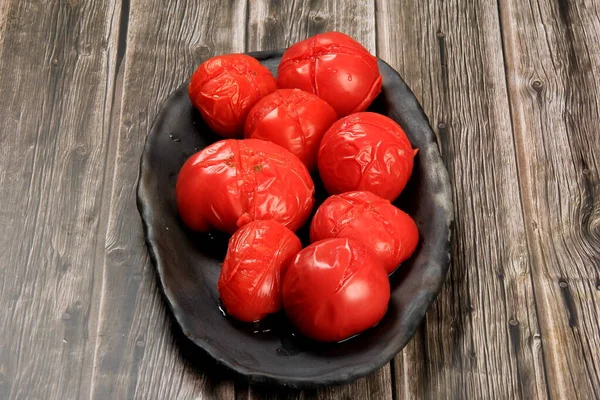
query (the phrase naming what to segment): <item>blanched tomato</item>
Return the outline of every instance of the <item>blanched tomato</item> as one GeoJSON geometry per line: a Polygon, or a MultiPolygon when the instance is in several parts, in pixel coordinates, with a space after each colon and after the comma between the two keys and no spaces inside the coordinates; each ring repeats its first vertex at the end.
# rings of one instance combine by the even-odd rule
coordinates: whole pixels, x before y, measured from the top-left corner
{"type": "Polygon", "coordinates": [[[176,196],[178,208],[181,218],[190,228],[201,231],[207,231],[211,226],[219,230],[232,233],[250,221],[272,219],[295,231],[305,223],[312,209],[314,202],[314,185],[306,168],[297,157],[276,144],[255,139],[224,140],[207,147],[187,160],[179,173],[176,186],[176,196]]]}
{"type": "Polygon", "coordinates": [[[419,238],[419,231],[414,221],[410,216],[394,206],[387,200],[366,191],[355,191],[329,197],[318,209],[311,223],[310,237],[312,242],[335,237],[350,238],[360,241],[376,252],[388,274],[392,272],[403,262],[410,257],[416,248],[419,238]]]}
{"type": "Polygon", "coordinates": [[[400,194],[411,176],[415,154],[407,137],[402,128],[391,119],[383,115],[369,112],[353,114],[341,119],[332,125],[323,137],[320,147],[318,158],[318,168],[325,187],[330,194],[337,194],[350,191],[365,190],[392,201],[400,194]]]}
{"type": "Polygon", "coordinates": [[[254,58],[243,54],[230,54],[213,57],[201,64],[192,76],[189,87],[189,96],[192,103],[200,112],[204,120],[215,133],[227,138],[241,136],[246,116],[252,107],[264,96],[276,90],[277,86],[275,79],[267,68],[263,66],[254,58]]]}
{"type": "Polygon", "coordinates": [[[335,110],[323,100],[313,94],[297,89],[280,89],[266,96],[255,105],[248,115],[245,125],[245,137],[271,141],[287,149],[299,158],[311,172],[316,169],[318,148],[322,137],[327,130],[337,119],[335,110]]]}
{"type": "Polygon", "coordinates": [[[282,308],[281,293],[281,278],[285,269],[296,255],[302,248],[300,241],[294,233],[276,221],[265,220],[251,222],[239,229],[230,239],[228,249],[217,285],[221,300],[228,314],[242,321],[249,322],[258,321],[267,315],[278,311],[282,308]]]}
{"type": "Polygon", "coordinates": [[[338,117],[342,117],[352,113],[366,110],[381,90],[382,80],[378,67],[377,59],[372,55],[359,43],[343,33],[337,32],[328,32],[314,36],[291,46],[284,54],[278,68],[278,84],[280,88],[298,88],[315,94],[327,102],[336,110],[338,117]]]}
{"type": "Polygon", "coordinates": [[[390,287],[387,274],[377,256],[361,242],[345,238],[335,238],[317,242],[300,251],[288,268],[284,276],[282,290],[284,309],[292,322],[301,333],[313,339],[326,342],[333,342],[343,340],[361,332],[377,324],[386,312],[390,296],[390,287]]]}

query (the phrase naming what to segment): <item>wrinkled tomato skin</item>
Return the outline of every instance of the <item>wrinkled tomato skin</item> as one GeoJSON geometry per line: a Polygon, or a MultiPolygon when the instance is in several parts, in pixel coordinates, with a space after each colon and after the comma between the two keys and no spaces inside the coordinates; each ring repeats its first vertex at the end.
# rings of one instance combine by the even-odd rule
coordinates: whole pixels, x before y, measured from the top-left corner
{"type": "Polygon", "coordinates": [[[384,315],[387,309],[390,297],[390,287],[387,273],[376,255],[361,242],[345,238],[336,238],[315,242],[301,251],[288,268],[284,276],[282,290],[284,310],[299,332],[308,337],[323,342],[337,342],[348,338],[376,325],[384,315]]]}
{"type": "Polygon", "coordinates": [[[250,222],[238,230],[230,239],[228,249],[217,285],[222,303],[228,314],[239,320],[246,322],[253,322],[263,319],[266,315],[277,312],[282,309],[281,292],[281,278],[289,264],[302,247],[299,239],[294,233],[277,222],[270,220],[250,222]]]}
{"type": "Polygon", "coordinates": [[[377,59],[372,55],[359,43],[350,37],[340,32],[329,32],[319,34],[291,46],[283,55],[278,70],[278,87],[283,88],[298,88],[315,94],[330,104],[336,111],[339,117],[366,110],[381,90],[382,80],[378,67],[377,59]]]}
{"type": "Polygon", "coordinates": [[[310,231],[311,242],[337,237],[354,239],[360,241],[377,254],[387,272],[392,273],[398,266],[412,255],[418,245],[419,233],[417,226],[412,218],[407,214],[393,205],[387,200],[366,191],[357,191],[331,196],[319,207],[312,220],[310,231]]]}
{"type": "Polygon", "coordinates": [[[305,223],[311,213],[314,202],[314,185],[308,171],[298,158],[283,148],[272,143],[255,139],[225,140],[214,143],[188,159],[179,173],[176,185],[176,198],[180,216],[185,224],[198,231],[208,231],[211,227],[231,234],[250,221],[272,219],[295,231],[305,223]]]}
{"type": "Polygon", "coordinates": [[[331,126],[324,136],[321,142],[318,157],[318,166],[320,175],[327,191],[332,194],[361,190],[369,191],[381,197],[391,201],[398,197],[406,185],[412,173],[415,152],[411,149],[411,144],[402,128],[391,119],[383,115],[369,112],[353,114],[339,120],[331,126]]]}
{"type": "Polygon", "coordinates": [[[313,94],[297,89],[280,89],[261,99],[251,110],[246,120],[244,132],[246,137],[271,141],[287,149],[301,160],[311,172],[317,169],[317,155],[320,142],[327,129],[337,120],[336,111],[326,102],[313,94]]]}
{"type": "Polygon", "coordinates": [[[190,99],[195,108],[198,109],[207,125],[216,133],[226,138],[240,137],[242,135],[245,119],[251,108],[264,96],[276,90],[277,86],[276,80],[267,68],[263,66],[254,58],[243,54],[230,54],[212,57],[200,65],[191,78],[188,90],[190,99]]]}

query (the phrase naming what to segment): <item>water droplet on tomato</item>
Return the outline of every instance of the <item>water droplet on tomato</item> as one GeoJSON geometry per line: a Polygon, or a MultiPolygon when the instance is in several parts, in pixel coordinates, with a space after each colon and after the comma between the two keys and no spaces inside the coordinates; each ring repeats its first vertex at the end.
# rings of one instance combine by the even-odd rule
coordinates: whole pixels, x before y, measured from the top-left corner
{"type": "Polygon", "coordinates": [[[347,76],[348,81],[352,81],[352,75],[350,74],[348,74],[348,78],[347,76]]]}

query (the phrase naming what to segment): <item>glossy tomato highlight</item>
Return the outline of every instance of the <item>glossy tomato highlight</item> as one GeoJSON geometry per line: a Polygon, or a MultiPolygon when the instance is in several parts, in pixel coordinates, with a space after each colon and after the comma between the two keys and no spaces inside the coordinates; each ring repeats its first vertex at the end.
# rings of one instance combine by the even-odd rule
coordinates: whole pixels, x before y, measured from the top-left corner
{"type": "Polygon", "coordinates": [[[254,322],[262,319],[268,314],[274,313],[282,309],[281,292],[281,278],[289,264],[302,247],[299,239],[294,233],[276,221],[266,220],[250,222],[238,230],[230,239],[228,249],[217,285],[221,300],[228,314],[244,322],[254,322]]]}
{"type": "Polygon", "coordinates": [[[248,115],[245,125],[245,137],[271,141],[287,149],[304,163],[311,172],[317,168],[317,154],[321,139],[327,130],[337,119],[335,110],[327,103],[315,95],[298,89],[280,89],[266,96],[255,105],[248,115]]]}
{"type": "Polygon", "coordinates": [[[298,88],[315,94],[327,102],[336,110],[338,117],[342,117],[352,113],[366,110],[381,90],[382,80],[378,67],[377,59],[372,55],[359,43],[350,37],[340,32],[330,32],[316,35],[293,45],[284,53],[278,68],[278,84],[280,88],[298,88]]]}
{"type": "Polygon", "coordinates": [[[353,114],[341,119],[332,125],[324,136],[320,145],[318,160],[318,168],[325,187],[330,194],[337,194],[350,191],[362,190],[369,191],[392,202],[403,190],[412,173],[415,151],[411,149],[411,144],[402,128],[393,120],[383,115],[369,112],[353,114]]]}
{"type": "Polygon", "coordinates": [[[191,78],[188,90],[191,102],[200,112],[207,125],[216,133],[227,138],[241,136],[246,116],[252,107],[264,96],[276,90],[277,86],[275,79],[267,68],[263,66],[254,58],[243,54],[231,54],[212,57],[200,65],[191,78]]]}
{"type": "Polygon", "coordinates": [[[345,238],[336,238],[315,242],[301,251],[288,268],[284,276],[282,290],[284,308],[291,321],[302,334],[313,339],[325,342],[334,342],[346,339],[376,325],[384,315],[387,309],[390,296],[390,287],[387,274],[377,256],[361,242],[345,238]]]}
{"type": "Polygon", "coordinates": [[[377,254],[387,272],[391,273],[415,251],[419,238],[419,231],[413,219],[407,214],[393,205],[389,201],[369,192],[363,191],[355,191],[329,197],[319,208],[313,218],[310,231],[311,242],[337,237],[354,239],[360,241],[377,254]]]}
{"type": "Polygon", "coordinates": [[[306,168],[299,159],[288,151],[273,143],[255,139],[225,140],[217,142],[190,157],[183,166],[178,176],[176,187],[176,198],[179,212],[182,219],[190,228],[200,231],[206,231],[211,227],[230,233],[235,232],[238,228],[253,220],[273,219],[294,231],[300,228],[307,220],[314,204],[314,185],[306,168]]]}

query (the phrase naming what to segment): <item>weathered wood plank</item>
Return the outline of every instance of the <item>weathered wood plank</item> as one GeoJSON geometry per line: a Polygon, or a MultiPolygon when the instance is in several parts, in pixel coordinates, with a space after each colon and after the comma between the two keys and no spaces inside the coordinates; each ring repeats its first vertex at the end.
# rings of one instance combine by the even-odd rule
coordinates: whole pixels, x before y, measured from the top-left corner
{"type": "Polygon", "coordinates": [[[351,384],[316,390],[296,391],[298,390],[288,390],[281,388],[265,388],[261,387],[236,385],[236,389],[237,395],[236,400],[294,400],[298,399],[305,400],[368,400],[392,400],[391,379],[388,365],[379,371],[367,377],[359,379],[351,384]]]}
{"type": "Polygon", "coordinates": [[[248,12],[248,22],[247,51],[283,49],[288,47],[297,42],[319,33],[330,31],[341,31],[351,36],[357,40],[371,52],[375,54],[375,26],[374,7],[372,3],[360,1],[316,0],[308,2],[281,2],[273,0],[250,1],[248,12]]]}
{"type": "Polygon", "coordinates": [[[425,352],[423,351],[425,332],[425,325],[423,324],[415,336],[399,354],[394,359],[391,364],[392,368],[391,372],[392,376],[392,390],[394,394],[394,399],[403,400],[419,400],[425,398],[426,377],[425,368],[425,352]]]}
{"type": "MultiPolygon", "coordinates": [[[[333,0],[304,2],[282,2],[274,0],[249,1],[247,51],[280,49],[285,48],[298,41],[318,33],[334,30],[345,32],[359,41],[371,52],[375,53],[375,30],[374,3],[361,1],[337,1],[333,0]]],[[[269,390],[243,385],[235,385],[239,399],[282,399],[286,398],[319,399],[392,399],[390,365],[369,376],[361,379],[349,385],[316,391],[292,392],[281,390],[269,390]]]]}
{"type": "Polygon", "coordinates": [[[87,397],[89,390],[89,371],[83,367],[92,354],[96,324],[93,289],[96,280],[94,255],[104,247],[98,233],[102,231],[104,172],[108,150],[110,110],[115,76],[114,71],[118,27],[113,16],[119,15],[120,1],[101,2],[5,0],[0,6],[0,161],[0,279],[0,399],[74,399],[87,397]]]}
{"type": "Polygon", "coordinates": [[[93,398],[188,399],[207,398],[233,399],[235,395],[232,382],[220,379],[213,362],[196,354],[193,347],[186,347],[182,338],[174,339],[171,320],[159,291],[158,284],[144,244],[141,224],[136,207],[135,193],[139,162],[145,138],[160,107],[169,94],[188,78],[199,64],[211,55],[244,50],[245,20],[245,1],[180,1],[174,8],[158,0],[131,0],[127,40],[124,53],[121,110],[118,121],[115,167],[111,177],[112,187],[101,293],[101,307],[96,355],[93,364],[94,374],[92,392],[93,398]],[[203,364],[204,368],[196,369],[196,364],[203,364]],[[193,357],[194,363],[188,362],[193,357]]]}
{"type": "Polygon", "coordinates": [[[593,0],[565,1],[534,0],[526,1],[500,0],[500,5],[509,87],[528,243],[531,251],[534,284],[537,299],[549,387],[552,398],[587,399],[600,398],[600,328],[598,322],[600,307],[600,138],[598,131],[600,120],[600,4],[593,0]]]}
{"type": "Polygon", "coordinates": [[[420,398],[422,389],[426,398],[545,398],[547,394],[539,331],[519,193],[517,172],[502,54],[497,5],[495,1],[463,2],[453,0],[441,2],[403,2],[391,0],[377,0],[378,54],[396,67],[416,94],[437,131],[452,182],[456,221],[453,233],[452,265],[448,280],[432,310],[427,315],[420,346],[408,347],[395,364],[410,367],[405,360],[425,359],[425,363],[412,370],[396,368],[397,398],[420,398]],[[412,375],[416,382],[402,385],[412,375]]]}

